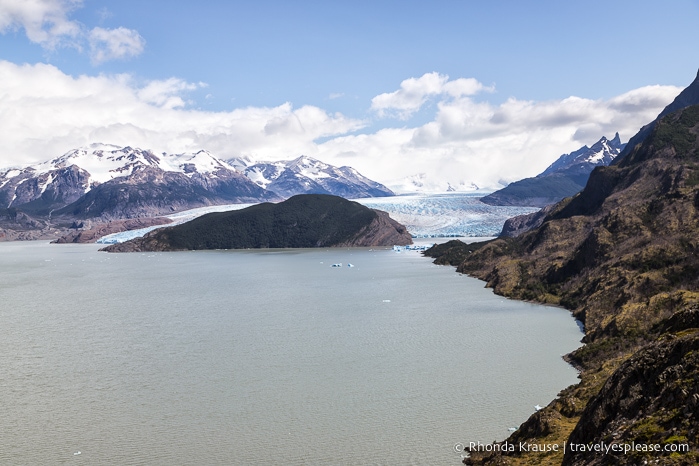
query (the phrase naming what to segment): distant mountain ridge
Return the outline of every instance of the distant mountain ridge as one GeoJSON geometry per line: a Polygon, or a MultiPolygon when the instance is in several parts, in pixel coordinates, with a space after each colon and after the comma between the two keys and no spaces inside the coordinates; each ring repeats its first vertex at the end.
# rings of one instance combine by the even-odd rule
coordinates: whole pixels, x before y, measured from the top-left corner
{"type": "Polygon", "coordinates": [[[86,147],[75,149],[55,159],[21,168],[0,171],[0,205],[40,216],[71,216],[77,218],[97,218],[110,219],[152,216],[184,209],[222,203],[256,202],[279,199],[277,195],[265,191],[230,166],[205,151],[191,153],[158,155],[143,149],[102,144],[93,144],[86,147]]]}
{"type": "Polygon", "coordinates": [[[586,145],[576,151],[561,156],[543,172],[536,177],[544,177],[556,173],[562,173],[569,174],[571,177],[580,176],[579,181],[586,183],[590,173],[594,167],[601,165],[608,165],[619,155],[626,145],[621,142],[618,131],[613,139],[609,140],[604,136],[598,141],[590,147],[586,145]]]}
{"type": "Polygon", "coordinates": [[[310,192],[352,197],[388,196],[394,194],[382,185],[363,176],[351,167],[335,167],[308,157],[300,157],[292,161],[257,164],[242,158],[230,164],[203,150],[193,153],[171,154],[156,154],[148,150],[97,143],[70,151],[52,160],[23,167],[0,170],[0,207],[16,209],[38,218],[100,219],[106,221],[123,218],[150,217],[203,206],[271,201],[278,201],[296,194],[310,192]]]}
{"type": "Polygon", "coordinates": [[[394,196],[393,192],[384,185],[366,178],[353,168],[346,166],[336,167],[307,156],[301,156],[289,161],[265,162],[252,163],[249,159],[238,158],[227,160],[229,164],[236,167],[251,180],[261,187],[274,192],[283,197],[288,197],[298,194],[330,194],[350,199],[374,197],[394,196]]]}
{"type": "Polygon", "coordinates": [[[590,147],[586,145],[575,151],[562,155],[543,172],[535,177],[514,182],[504,188],[482,198],[481,201],[489,205],[508,206],[524,206],[543,207],[575,194],[583,189],[594,167],[609,165],[622,151],[626,145],[621,142],[617,132],[610,141],[604,136],[590,147]]]}

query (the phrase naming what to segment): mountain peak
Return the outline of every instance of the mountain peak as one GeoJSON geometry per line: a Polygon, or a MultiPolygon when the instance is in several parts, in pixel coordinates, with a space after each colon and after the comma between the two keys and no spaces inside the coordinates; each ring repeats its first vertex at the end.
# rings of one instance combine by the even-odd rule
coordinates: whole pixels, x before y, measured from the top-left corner
{"type": "Polygon", "coordinates": [[[621,143],[620,136],[618,132],[616,132],[614,138],[609,142],[612,144],[617,146],[621,145],[621,143]]]}
{"type": "MultiPolygon", "coordinates": [[[[546,176],[555,173],[570,170],[581,164],[594,166],[601,165],[608,165],[621,151],[624,147],[617,132],[612,140],[609,140],[604,136],[590,147],[586,145],[575,151],[561,156],[543,172],[536,177],[546,176]]],[[[592,169],[586,170],[588,174],[592,169]]]]}
{"type": "MultiPolygon", "coordinates": [[[[353,168],[347,167],[337,167],[305,155],[301,155],[293,160],[273,162],[261,162],[241,168],[245,175],[260,186],[272,191],[284,197],[288,197],[298,194],[332,194],[351,199],[356,198],[390,196],[394,193],[384,186],[363,176],[353,168]]],[[[234,159],[227,162],[235,164],[238,159],[234,159]]]]}
{"type": "Polygon", "coordinates": [[[604,136],[590,147],[586,145],[575,151],[562,155],[542,173],[533,178],[527,178],[514,182],[502,189],[482,198],[482,202],[492,205],[514,205],[543,207],[575,194],[584,187],[590,174],[595,167],[602,165],[609,165],[624,148],[617,132],[613,139],[609,140],[604,136]]]}

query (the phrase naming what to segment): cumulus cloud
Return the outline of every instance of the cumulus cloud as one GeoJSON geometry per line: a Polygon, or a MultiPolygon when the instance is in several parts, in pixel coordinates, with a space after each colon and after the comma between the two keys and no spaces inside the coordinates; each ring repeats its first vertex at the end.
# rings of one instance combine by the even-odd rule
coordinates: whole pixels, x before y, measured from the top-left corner
{"type": "Polygon", "coordinates": [[[166,80],[156,80],[148,83],[137,91],[136,95],[142,101],[146,103],[155,105],[163,108],[172,109],[185,106],[185,102],[182,97],[183,92],[192,91],[200,87],[205,87],[205,83],[189,83],[183,80],[175,78],[170,78],[166,80]]]}
{"type": "Polygon", "coordinates": [[[186,104],[187,92],[203,87],[203,83],[190,83],[174,78],[141,84],[127,74],[71,77],[50,64],[18,65],[0,60],[0,125],[3,129],[3,150],[0,156],[0,165],[6,166],[46,160],[64,153],[73,148],[96,142],[136,146],[162,152],[174,153],[207,149],[223,159],[244,155],[259,159],[293,158],[302,153],[312,154],[316,149],[315,139],[345,134],[363,127],[365,122],[330,113],[313,106],[294,107],[288,102],[275,107],[254,107],[237,109],[227,112],[209,112],[188,108],[186,104]]]}
{"type": "MultiPolygon", "coordinates": [[[[646,86],[609,99],[588,99],[574,96],[559,100],[537,102],[511,98],[498,105],[475,101],[470,97],[481,89],[477,84],[471,84],[451,94],[442,91],[434,120],[419,126],[380,130],[373,134],[342,136],[326,142],[319,147],[321,157],[352,163],[359,169],[398,188],[406,176],[424,173],[423,179],[435,181],[434,186],[445,190],[447,181],[454,186],[475,184],[483,188],[497,189],[505,183],[536,175],[561,155],[594,143],[604,135],[611,138],[617,131],[625,141],[654,118],[682,89],[674,86],[646,86]],[[361,167],[359,158],[366,161],[361,167]]],[[[423,103],[426,95],[435,95],[452,82],[432,73],[427,79],[406,80],[397,93],[382,94],[381,103],[393,102],[392,108],[414,111],[423,103]]]]}
{"type": "Polygon", "coordinates": [[[24,29],[28,39],[33,42],[48,48],[53,48],[67,41],[72,41],[81,34],[81,26],[68,18],[68,13],[82,4],[82,0],[0,0],[0,32],[5,33],[9,30],[24,29]]]}
{"type": "MultiPolygon", "coordinates": [[[[433,181],[437,188],[445,189],[447,181],[454,186],[475,184],[483,188],[498,188],[502,184],[540,173],[560,155],[594,143],[602,136],[612,137],[617,130],[625,141],[654,118],[682,89],[672,86],[646,86],[606,100],[577,97],[539,102],[511,98],[497,105],[472,99],[473,95],[482,90],[475,80],[459,79],[451,81],[436,74],[420,84],[425,90],[414,95],[429,95],[436,101],[436,112],[432,120],[424,124],[371,130],[369,123],[309,105],[297,107],[287,102],[274,107],[249,107],[217,112],[197,110],[188,105],[188,93],[205,86],[175,78],[141,83],[127,74],[72,77],[50,64],[19,65],[0,60],[0,125],[3,129],[3,148],[0,154],[0,166],[7,166],[47,160],[74,148],[96,142],[135,146],[160,152],[176,153],[206,149],[222,159],[245,156],[258,160],[291,159],[303,154],[337,165],[349,165],[377,181],[396,186],[406,177],[424,173],[423,182],[433,181]]],[[[421,97],[413,101],[413,108],[419,104],[421,97]]]]}
{"type": "Polygon", "coordinates": [[[97,64],[116,59],[124,59],[139,55],[143,52],[145,45],[145,40],[141,37],[137,31],[121,27],[114,29],[106,29],[99,27],[95,27],[88,34],[92,62],[97,64]]]}
{"type": "Polygon", "coordinates": [[[489,91],[493,88],[489,88],[472,78],[460,78],[449,82],[449,77],[433,71],[418,78],[409,78],[400,83],[400,89],[393,92],[380,94],[372,99],[371,108],[380,116],[396,116],[401,119],[407,119],[422,107],[431,96],[444,95],[456,98],[473,95],[484,90],[489,91]]]}
{"type": "Polygon", "coordinates": [[[145,41],[137,31],[122,27],[111,29],[98,27],[88,30],[85,26],[69,17],[72,11],[82,6],[82,0],[0,0],[0,33],[22,29],[30,41],[36,43],[49,50],[65,46],[82,50],[87,42],[93,65],[116,59],[124,59],[139,55],[144,51],[145,41]]]}

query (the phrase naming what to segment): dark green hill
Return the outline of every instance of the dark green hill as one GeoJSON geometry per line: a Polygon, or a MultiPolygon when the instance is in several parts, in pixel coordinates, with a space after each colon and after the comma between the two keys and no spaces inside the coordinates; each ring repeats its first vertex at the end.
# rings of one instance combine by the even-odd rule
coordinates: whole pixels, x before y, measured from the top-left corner
{"type": "MultiPolygon", "coordinates": [[[[568,465],[603,464],[650,464],[696,464],[699,457],[699,371],[694,354],[699,346],[699,321],[696,317],[699,301],[699,105],[666,115],[656,124],[649,136],[616,165],[595,168],[583,192],[552,207],[540,226],[515,238],[500,238],[482,245],[453,246],[446,252],[452,257],[465,254],[457,270],[484,279],[497,293],[511,297],[563,305],[585,324],[585,345],[567,357],[581,369],[581,384],[564,390],[550,406],[534,415],[513,436],[512,440],[591,443],[631,442],[666,444],[688,442],[692,451],[678,456],[664,452],[604,457],[600,452],[571,453],[554,461],[568,465]],[[677,339],[677,343],[658,343],[677,339]]],[[[490,456],[484,464],[504,464],[490,456]]]]}
{"type": "Polygon", "coordinates": [[[267,248],[310,248],[314,247],[404,245],[413,243],[406,228],[391,219],[385,212],[375,211],[355,202],[331,195],[312,194],[295,196],[279,204],[265,203],[234,211],[208,214],[181,225],[154,231],[144,237],[105,248],[109,252],[220,249],[267,248]]]}

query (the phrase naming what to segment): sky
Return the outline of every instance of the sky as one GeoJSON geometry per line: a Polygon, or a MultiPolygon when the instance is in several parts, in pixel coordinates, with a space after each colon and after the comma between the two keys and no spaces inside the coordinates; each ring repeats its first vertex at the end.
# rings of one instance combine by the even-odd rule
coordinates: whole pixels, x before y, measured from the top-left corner
{"type": "Polygon", "coordinates": [[[580,2],[540,1],[314,1],[52,0],[0,0],[0,167],[24,165],[57,157],[72,149],[98,142],[171,153],[195,152],[203,148],[221,159],[246,157],[253,161],[288,160],[304,154],[334,165],[350,165],[367,176],[400,191],[410,190],[411,179],[437,191],[447,187],[496,189],[513,181],[540,173],[560,156],[618,132],[625,143],[695,78],[699,64],[699,0],[580,2]]]}

